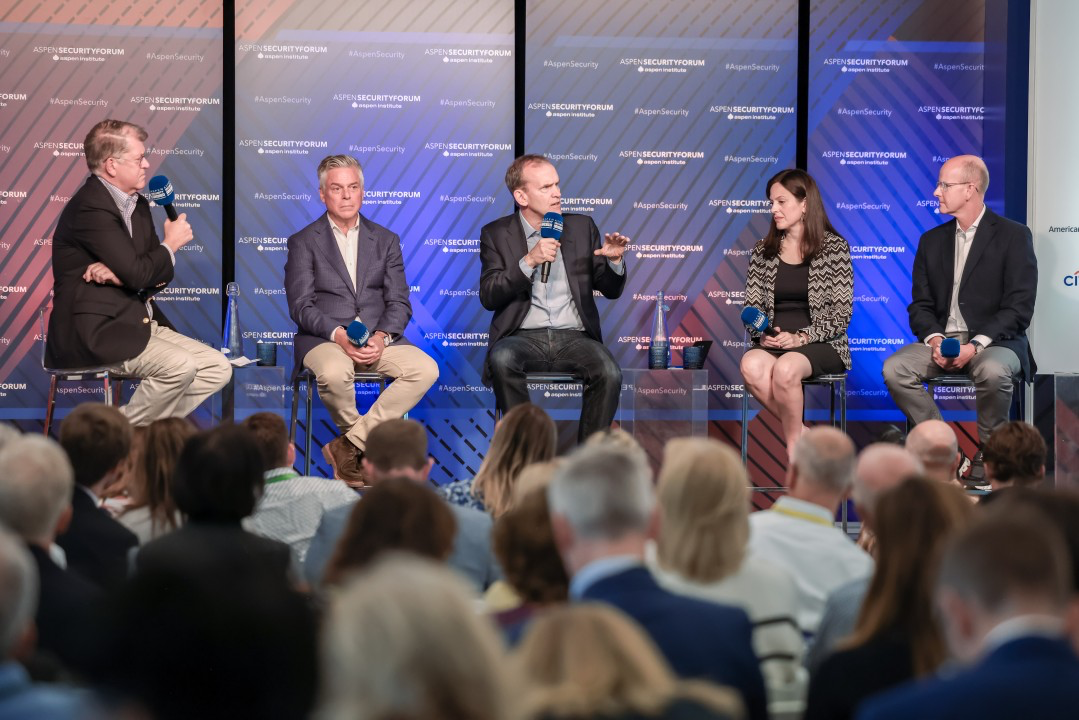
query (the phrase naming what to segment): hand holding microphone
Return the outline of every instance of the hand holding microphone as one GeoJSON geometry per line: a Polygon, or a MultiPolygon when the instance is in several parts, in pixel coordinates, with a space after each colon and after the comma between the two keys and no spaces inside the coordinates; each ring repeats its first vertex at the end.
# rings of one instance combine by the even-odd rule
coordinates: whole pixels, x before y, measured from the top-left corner
{"type": "Polygon", "coordinates": [[[745,306],[741,312],[740,316],[743,323],[750,331],[773,337],[777,335],[780,330],[770,327],[768,316],[761,309],[751,306],[745,306]]]}
{"type": "Polygon", "coordinates": [[[544,246],[541,250],[542,259],[541,274],[541,282],[548,283],[552,263],[560,246],[560,240],[563,230],[563,218],[561,214],[552,211],[545,214],[542,219],[540,232],[541,240],[537,243],[536,248],[544,246]],[[545,240],[550,241],[544,244],[545,240]]]}
{"type": "MultiPolygon", "coordinates": [[[[354,320],[345,329],[343,340],[335,330],[334,338],[337,343],[354,362],[361,365],[369,365],[378,361],[385,348],[385,341],[370,342],[372,334],[368,327],[360,320],[354,320]]],[[[374,338],[380,338],[376,334],[374,338]]]]}
{"type": "Polygon", "coordinates": [[[193,231],[186,219],[186,213],[178,214],[173,204],[175,195],[171,182],[164,175],[156,175],[149,182],[148,198],[165,209],[168,219],[164,224],[164,233],[165,237],[163,243],[175,252],[188,243],[193,239],[193,231]]]}

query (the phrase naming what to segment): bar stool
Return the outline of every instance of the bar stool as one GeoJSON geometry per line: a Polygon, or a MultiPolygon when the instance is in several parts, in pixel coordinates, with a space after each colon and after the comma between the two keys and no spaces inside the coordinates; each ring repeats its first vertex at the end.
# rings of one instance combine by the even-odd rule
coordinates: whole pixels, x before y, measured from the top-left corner
{"type": "MultiPolygon", "coordinates": [[[[583,387],[584,383],[583,378],[577,374],[569,372],[526,372],[526,384],[544,384],[567,385],[577,384],[583,387]]],[[[504,414],[504,410],[498,406],[496,399],[495,416],[496,422],[500,420],[504,414]]]]}
{"type": "MultiPolygon", "coordinates": [[[[803,388],[807,386],[828,386],[830,391],[829,416],[832,426],[837,428],[846,433],[846,386],[847,374],[842,372],[837,374],[823,374],[806,378],[801,381],[803,388]],[[837,404],[839,411],[838,418],[836,414],[837,404]]],[[[741,415],[741,452],[743,464],[747,463],[748,447],[749,390],[743,387],[741,415]]]]}
{"type": "MultiPolygon", "coordinates": [[[[312,399],[315,391],[316,375],[305,367],[293,380],[292,389],[292,400],[290,420],[290,442],[295,442],[296,436],[296,427],[298,418],[299,392],[301,385],[306,385],[304,427],[305,434],[304,443],[304,475],[310,475],[312,437],[313,433],[312,412],[312,399]]],[[[394,378],[381,373],[356,371],[354,375],[354,384],[378,384],[380,395],[394,378]]]]}

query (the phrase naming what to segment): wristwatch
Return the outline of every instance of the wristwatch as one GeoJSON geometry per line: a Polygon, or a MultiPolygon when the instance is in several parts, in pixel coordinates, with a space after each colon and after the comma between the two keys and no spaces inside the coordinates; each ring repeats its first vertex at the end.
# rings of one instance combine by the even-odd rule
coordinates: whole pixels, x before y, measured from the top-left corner
{"type": "Polygon", "coordinates": [[[981,342],[975,340],[971,340],[970,343],[974,348],[976,355],[981,352],[984,348],[981,342]]]}

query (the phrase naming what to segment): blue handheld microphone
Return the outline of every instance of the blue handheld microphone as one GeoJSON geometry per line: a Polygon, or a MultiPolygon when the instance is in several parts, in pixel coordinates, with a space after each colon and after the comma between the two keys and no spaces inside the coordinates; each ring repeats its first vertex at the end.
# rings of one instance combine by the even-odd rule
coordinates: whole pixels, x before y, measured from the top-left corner
{"type": "Polygon", "coordinates": [[[346,329],[346,335],[349,342],[355,346],[364,348],[370,336],[370,332],[365,324],[358,320],[354,320],[346,329]]]}
{"type": "MultiPolygon", "coordinates": [[[[540,231],[541,238],[547,238],[558,240],[561,238],[563,230],[563,215],[553,211],[545,214],[542,219],[540,231]]],[[[541,282],[547,283],[551,268],[551,262],[547,261],[542,264],[541,271],[541,282]]]]}
{"type": "Polygon", "coordinates": [[[945,338],[940,345],[940,351],[942,356],[950,359],[959,357],[960,351],[960,344],[958,338],[945,338]]]}
{"type": "Polygon", "coordinates": [[[158,175],[151,178],[148,185],[148,197],[156,204],[164,208],[170,221],[176,221],[179,215],[173,205],[175,197],[173,186],[166,176],[158,175]]]}
{"type": "Polygon", "coordinates": [[[740,315],[741,320],[746,327],[753,331],[773,336],[778,333],[774,328],[770,328],[768,316],[761,309],[751,306],[744,307],[740,315]]]}

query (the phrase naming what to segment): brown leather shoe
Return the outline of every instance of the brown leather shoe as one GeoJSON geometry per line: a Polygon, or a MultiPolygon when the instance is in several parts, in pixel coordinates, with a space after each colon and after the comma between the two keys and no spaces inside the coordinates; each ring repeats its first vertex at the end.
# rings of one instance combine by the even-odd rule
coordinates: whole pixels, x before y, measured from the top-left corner
{"type": "Polygon", "coordinates": [[[361,464],[362,452],[351,443],[346,437],[342,435],[323,446],[322,453],[326,461],[330,464],[334,471],[334,477],[343,481],[351,488],[358,489],[366,487],[367,483],[361,464]]]}

